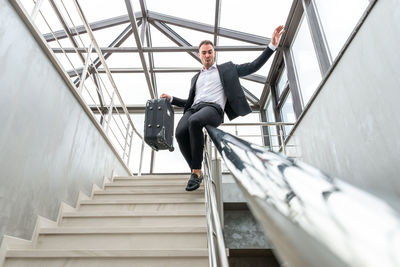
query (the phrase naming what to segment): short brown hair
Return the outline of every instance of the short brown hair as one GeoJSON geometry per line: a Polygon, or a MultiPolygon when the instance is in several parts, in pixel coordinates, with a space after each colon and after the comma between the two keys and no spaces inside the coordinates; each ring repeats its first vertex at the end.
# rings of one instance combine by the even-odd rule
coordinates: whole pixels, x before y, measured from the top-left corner
{"type": "Polygon", "coordinates": [[[200,50],[201,46],[207,44],[211,45],[214,49],[214,45],[212,41],[208,40],[205,40],[201,41],[201,42],[198,47],[199,51],[200,50]]]}

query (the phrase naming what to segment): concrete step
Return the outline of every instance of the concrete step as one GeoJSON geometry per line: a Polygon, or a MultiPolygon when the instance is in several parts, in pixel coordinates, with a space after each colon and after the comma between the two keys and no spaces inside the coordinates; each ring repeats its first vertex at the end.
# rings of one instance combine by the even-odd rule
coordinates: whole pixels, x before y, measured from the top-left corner
{"type": "MultiPolygon", "coordinates": [[[[185,191],[186,185],[186,181],[182,182],[184,183],[175,183],[177,182],[167,184],[155,183],[146,182],[146,183],[142,182],[134,184],[132,183],[116,183],[106,184],[104,188],[105,191],[130,191],[134,192],[136,191],[140,191],[147,192],[145,191],[157,192],[161,191],[162,192],[166,192],[170,191],[177,192],[181,192],[185,191]]],[[[199,189],[203,189],[204,191],[204,187],[202,183],[199,189]]]]}
{"type": "Polygon", "coordinates": [[[41,229],[35,249],[127,249],[184,249],[207,248],[207,231],[206,227],[176,227],[167,226],[165,227],[92,227],[88,228],[76,227],[64,228],[66,227],[50,228],[45,228],[41,229]]]}
{"type": "MultiPolygon", "coordinates": [[[[143,193],[179,193],[186,192],[185,187],[186,189],[186,183],[182,185],[161,185],[157,184],[144,186],[131,185],[127,185],[109,184],[105,186],[103,191],[110,192],[122,192],[143,193]]],[[[202,184],[199,189],[195,190],[198,191],[203,191],[204,193],[204,187],[202,184]]]]}
{"type": "Polygon", "coordinates": [[[145,190],[133,192],[125,191],[126,192],[110,191],[95,191],[93,196],[93,200],[118,199],[142,200],[161,199],[170,199],[176,200],[178,199],[186,201],[194,200],[193,201],[204,200],[204,189],[199,189],[191,192],[188,192],[184,190],[168,190],[156,192],[153,192],[153,190],[145,190]]]}
{"type": "Polygon", "coordinates": [[[169,181],[186,181],[190,178],[190,174],[188,173],[189,174],[169,175],[152,175],[132,176],[118,176],[113,178],[113,182],[118,181],[169,181]]]}
{"type": "Polygon", "coordinates": [[[108,186],[114,186],[112,185],[119,186],[144,186],[142,187],[158,185],[163,186],[183,186],[185,187],[187,183],[187,179],[182,179],[178,180],[174,179],[174,180],[169,179],[167,180],[163,179],[158,180],[152,179],[150,179],[145,180],[116,180],[110,183],[106,183],[105,185],[108,186]]]}
{"type": "Polygon", "coordinates": [[[123,267],[127,266],[132,267],[185,267],[189,266],[194,267],[204,267],[208,266],[208,253],[207,249],[165,250],[40,250],[32,249],[30,250],[8,250],[7,257],[4,266],[9,267],[21,266],[42,267],[67,266],[82,267],[91,267],[104,266],[123,267]]]}
{"type": "Polygon", "coordinates": [[[186,226],[206,226],[206,220],[204,209],[199,211],[177,211],[169,212],[171,211],[125,212],[107,212],[103,211],[91,212],[80,212],[64,213],[60,225],[68,227],[81,226],[103,227],[112,226],[128,226],[132,227],[143,226],[173,226],[177,227],[186,226]]]}
{"type": "Polygon", "coordinates": [[[160,200],[154,199],[155,200],[142,201],[120,200],[99,200],[81,201],[79,208],[79,211],[158,211],[191,210],[205,210],[205,205],[204,201],[187,201],[179,200],[175,201],[168,199],[162,200],[161,198],[160,200]]]}

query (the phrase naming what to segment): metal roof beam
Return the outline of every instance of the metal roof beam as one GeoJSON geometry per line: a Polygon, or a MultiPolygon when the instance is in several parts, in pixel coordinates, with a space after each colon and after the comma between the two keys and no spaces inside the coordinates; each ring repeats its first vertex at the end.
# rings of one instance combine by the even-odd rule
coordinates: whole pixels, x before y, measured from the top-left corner
{"type": "MultiPolygon", "coordinates": [[[[194,72],[198,72],[200,68],[199,67],[191,68],[180,67],[176,68],[172,67],[166,67],[164,68],[160,67],[158,68],[154,68],[149,72],[152,73],[181,73],[194,72]]],[[[144,73],[143,69],[141,68],[109,68],[110,72],[113,73],[144,73]]],[[[72,77],[76,76],[76,75],[75,71],[71,70],[67,71],[70,77],[72,77]]],[[[101,68],[100,68],[96,70],[99,73],[106,73],[105,69],[101,68]]],[[[77,70],[78,74],[82,74],[82,69],[78,69],[80,70],[77,70]]]]}
{"type": "Polygon", "coordinates": [[[217,46],[218,44],[218,33],[220,21],[221,2],[223,0],[216,0],[215,14],[214,31],[214,46],[217,46]]]}
{"type": "MultiPolygon", "coordinates": [[[[155,27],[167,37],[179,46],[181,47],[188,48],[193,48],[193,46],[183,38],[164,23],[156,21],[153,21],[152,24],[155,27]]],[[[198,56],[197,50],[196,52],[192,51],[187,51],[187,53],[199,62],[201,62],[200,58],[198,56]]]]}
{"type": "MultiPolygon", "coordinates": [[[[198,52],[198,46],[187,46],[183,47],[142,47],[143,52],[191,52],[198,52]]],[[[214,51],[221,52],[228,52],[249,51],[262,51],[266,48],[265,44],[264,46],[216,46],[214,51]]],[[[124,53],[139,52],[139,49],[136,47],[122,47],[110,46],[108,47],[104,47],[100,48],[103,53],[124,53]]],[[[67,53],[75,53],[75,49],[70,47],[66,48],[54,48],[52,49],[54,53],[63,53],[64,50],[67,53]]],[[[84,53],[87,51],[83,48],[78,48],[77,51],[84,53]]],[[[94,51],[94,48],[91,50],[94,51]]]]}
{"type": "Polygon", "coordinates": [[[147,67],[146,62],[143,51],[138,30],[138,27],[136,23],[136,17],[134,12],[133,11],[133,7],[130,0],[125,0],[125,2],[128,13],[132,27],[133,34],[135,38],[135,40],[138,50],[141,62],[144,72],[149,91],[151,98],[155,98],[156,96],[153,86],[150,79],[150,75],[147,67]]]}
{"type": "MultiPolygon", "coordinates": [[[[202,23],[162,14],[156,12],[148,11],[148,19],[151,23],[156,21],[165,23],[177,26],[199,31],[211,34],[214,34],[215,31],[214,26],[208,24],[202,23]]],[[[259,44],[260,45],[264,45],[269,43],[271,39],[269,38],[237,31],[219,27],[218,30],[218,35],[220,36],[229,38],[249,43],[259,44]]]]}
{"type": "MultiPolygon", "coordinates": [[[[98,21],[97,22],[89,23],[89,25],[93,31],[99,30],[119,25],[130,22],[128,14],[116,17],[98,21]]],[[[72,36],[79,34],[77,33],[82,34],[86,33],[86,29],[85,29],[84,25],[80,25],[75,28],[69,28],[69,32],[70,32],[72,36]]],[[[54,32],[54,36],[58,39],[63,39],[68,37],[64,30],[62,30],[54,32]]],[[[48,42],[55,41],[54,37],[53,37],[52,33],[47,33],[43,35],[46,41],[48,42]]],[[[137,19],[139,20],[142,18],[142,14],[139,12],[135,14],[137,19]]]]}

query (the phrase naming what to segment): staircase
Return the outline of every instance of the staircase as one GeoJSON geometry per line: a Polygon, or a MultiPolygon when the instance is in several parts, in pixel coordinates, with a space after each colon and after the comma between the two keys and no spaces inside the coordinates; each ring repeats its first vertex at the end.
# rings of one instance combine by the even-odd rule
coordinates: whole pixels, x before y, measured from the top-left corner
{"type": "Polygon", "coordinates": [[[203,184],[198,190],[186,193],[185,188],[188,176],[178,175],[150,176],[115,177],[111,183],[106,183],[103,190],[95,190],[91,199],[80,201],[76,210],[63,212],[57,224],[52,227],[39,227],[38,236],[34,237],[30,247],[8,246],[4,266],[10,267],[15,266],[110,266],[115,267],[119,266],[184,267],[208,266],[207,233],[203,184]]]}

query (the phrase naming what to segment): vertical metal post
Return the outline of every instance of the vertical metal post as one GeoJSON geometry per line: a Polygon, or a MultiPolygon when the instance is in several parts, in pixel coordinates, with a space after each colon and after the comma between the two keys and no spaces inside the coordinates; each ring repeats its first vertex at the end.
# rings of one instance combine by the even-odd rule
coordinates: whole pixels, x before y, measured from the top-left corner
{"type": "Polygon", "coordinates": [[[282,150],[283,154],[286,155],[286,151],[284,139],[284,132],[283,127],[285,127],[281,124],[279,128],[280,135],[282,150]]]}
{"type": "Polygon", "coordinates": [[[129,166],[131,155],[132,143],[133,139],[134,131],[132,128],[131,138],[130,139],[129,149],[127,162],[128,168],[129,166]]]}
{"type": "Polygon", "coordinates": [[[222,175],[221,164],[221,160],[217,158],[216,158],[212,160],[212,165],[211,163],[212,168],[212,172],[214,181],[213,182],[215,190],[217,206],[218,212],[220,216],[221,226],[220,226],[223,230],[224,226],[224,216],[222,190],[222,175]]]}
{"type": "Polygon", "coordinates": [[[143,137],[142,141],[141,152],[140,159],[139,170],[138,175],[140,176],[142,173],[142,168],[143,158],[144,150],[144,146],[145,142],[143,137]]]}

